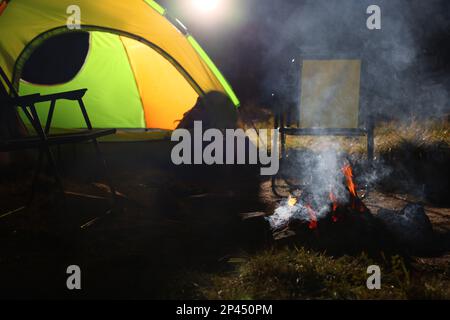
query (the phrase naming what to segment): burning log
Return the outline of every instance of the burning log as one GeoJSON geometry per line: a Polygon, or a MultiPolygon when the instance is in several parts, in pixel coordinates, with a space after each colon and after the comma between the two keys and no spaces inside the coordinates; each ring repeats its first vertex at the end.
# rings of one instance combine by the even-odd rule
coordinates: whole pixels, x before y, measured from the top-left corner
{"type": "Polygon", "coordinates": [[[427,246],[434,237],[431,225],[423,209],[419,206],[408,207],[398,212],[389,212],[381,210],[378,215],[372,214],[360,197],[351,164],[339,151],[328,150],[313,154],[302,160],[304,164],[293,168],[303,185],[296,190],[292,190],[289,196],[280,200],[275,207],[270,209],[271,214],[261,212],[246,214],[243,218],[248,221],[260,222],[269,238],[281,244],[288,244],[295,243],[304,246],[337,254],[346,253],[357,253],[362,251],[378,253],[382,251],[386,253],[411,253],[427,246]]]}
{"type": "Polygon", "coordinates": [[[254,212],[243,213],[239,214],[241,215],[242,220],[246,220],[251,219],[262,217],[266,217],[268,215],[264,212],[258,211],[254,212]]]}
{"type": "Polygon", "coordinates": [[[335,172],[328,167],[323,171],[329,173],[330,179],[323,175],[312,181],[300,190],[294,191],[288,198],[282,199],[272,215],[264,217],[268,223],[272,239],[281,244],[289,244],[293,242],[319,250],[326,250],[331,253],[339,254],[344,253],[357,253],[363,251],[379,252],[380,249],[389,246],[391,237],[387,234],[381,222],[369,210],[359,196],[351,165],[346,161],[335,166],[335,172]]]}
{"type": "Polygon", "coordinates": [[[357,188],[354,178],[352,167],[347,163],[340,170],[337,184],[331,185],[327,192],[322,188],[317,188],[309,186],[282,200],[280,204],[275,210],[274,214],[265,218],[270,224],[273,239],[277,241],[286,241],[290,239],[299,240],[302,244],[331,252],[343,252],[347,253],[382,249],[386,252],[400,252],[412,254],[430,251],[430,245],[434,236],[431,223],[421,205],[409,205],[400,211],[380,210],[377,215],[373,215],[360,198],[357,192],[357,188]],[[317,195],[317,190],[323,191],[317,195]]]}
{"type": "Polygon", "coordinates": [[[430,252],[430,245],[434,237],[432,226],[422,206],[416,205],[409,205],[400,211],[380,210],[377,214],[373,215],[358,195],[352,167],[347,162],[342,166],[338,166],[336,179],[331,179],[334,183],[328,184],[323,187],[317,187],[312,183],[300,190],[296,190],[288,197],[281,200],[271,216],[263,212],[254,212],[241,215],[244,221],[260,222],[269,238],[280,244],[298,243],[305,246],[335,254],[366,252],[404,253],[411,254],[430,252]]]}
{"type": "Polygon", "coordinates": [[[424,210],[423,206],[415,204],[408,204],[402,211],[395,211],[383,209],[379,210],[376,218],[382,223],[384,228],[391,238],[392,242],[392,246],[399,248],[408,253],[420,253],[430,251],[430,246],[433,240],[434,235],[432,225],[424,210]]]}
{"type": "Polygon", "coordinates": [[[282,201],[281,205],[276,209],[274,215],[267,218],[272,227],[273,231],[278,234],[281,231],[288,229],[297,229],[303,225],[307,225],[309,230],[314,230],[319,229],[321,224],[327,221],[334,223],[347,220],[354,215],[367,213],[371,213],[359,197],[356,191],[356,185],[353,178],[353,172],[350,164],[345,164],[341,170],[341,178],[345,187],[345,195],[336,196],[339,189],[336,185],[330,185],[330,190],[327,195],[321,194],[314,194],[314,188],[309,188],[312,190],[303,190],[298,197],[291,196],[287,199],[282,201]]]}

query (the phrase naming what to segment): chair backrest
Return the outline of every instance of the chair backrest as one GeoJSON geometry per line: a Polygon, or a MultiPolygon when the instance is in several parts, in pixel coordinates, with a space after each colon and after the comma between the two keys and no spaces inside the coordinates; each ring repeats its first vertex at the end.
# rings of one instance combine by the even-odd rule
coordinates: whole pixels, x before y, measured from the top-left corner
{"type": "Polygon", "coordinates": [[[1,81],[0,82],[0,101],[5,101],[8,96],[7,90],[6,89],[1,81]]]}
{"type": "Polygon", "coordinates": [[[5,109],[7,102],[7,101],[9,98],[8,87],[9,89],[9,82],[2,68],[0,66],[0,107],[1,109],[5,109]]]}
{"type": "Polygon", "coordinates": [[[10,81],[3,69],[0,66],[0,87],[2,87],[2,90],[5,90],[10,92],[12,96],[17,97],[18,95],[13,85],[10,81]]]}
{"type": "Polygon", "coordinates": [[[361,60],[303,60],[301,74],[300,121],[300,128],[354,129],[359,128],[359,106],[360,94],[361,60]]]}
{"type": "Polygon", "coordinates": [[[18,96],[11,83],[4,72],[0,66],[0,139],[16,138],[24,136],[27,134],[26,129],[20,119],[16,108],[12,108],[10,102],[8,101],[10,98],[8,91],[12,93],[13,96],[18,96]]]}

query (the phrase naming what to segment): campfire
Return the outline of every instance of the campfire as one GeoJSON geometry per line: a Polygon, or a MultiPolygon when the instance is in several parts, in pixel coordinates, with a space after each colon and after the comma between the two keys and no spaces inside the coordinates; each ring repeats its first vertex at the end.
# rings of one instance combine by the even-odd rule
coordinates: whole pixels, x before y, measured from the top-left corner
{"type": "MultiPolygon", "coordinates": [[[[433,238],[432,226],[422,205],[411,203],[401,210],[390,210],[380,209],[373,214],[363,202],[355,178],[353,168],[349,159],[334,148],[326,148],[317,153],[302,155],[301,165],[292,165],[291,176],[296,178],[298,183],[286,182],[290,189],[289,193],[283,199],[279,200],[265,212],[253,212],[241,214],[244,221],[248,221],[252,227],[262,227],[269,242],[274,240],[279,244],[298,244],[319,250],[324,250],[338,254],[344,253],[371,252],[391,252],[414,253],[426,251],[433,238]]],[[[361,181],[365,181],[366,177],[362,171],[361,181]]]]}
{"type": "Polygon", "coordinates": [[[282,200],[272,216],[267,217],[275,236],[281,234],[301,228],[305,226],[311,231],[320,230],[322,224],[327,223],[331,223],[335,224],[344,222],[358,215],[369,213],[369,211],[357,194],[357,188],[354,181],[353,170],[350,164],[347,161],[334,176],[327,180],[328,182],[327,187],[314,185],[308,185],[301,190],[297,190],[286,199],[282,200]]]}

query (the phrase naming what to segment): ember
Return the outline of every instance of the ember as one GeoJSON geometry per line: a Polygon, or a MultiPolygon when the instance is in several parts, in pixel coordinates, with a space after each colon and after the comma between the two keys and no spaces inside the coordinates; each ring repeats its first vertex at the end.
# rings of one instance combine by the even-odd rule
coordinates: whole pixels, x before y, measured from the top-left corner
{"type": "Polygon", "coordinates": [[[298,200],[294,197],[290,196],[289,195],[288,204],[290,207],[294,207],[296,205],[297,201],[298,200]]]}
{"type": "Polygon", "coordinates": [[[310,221],[309,226],[310,229],[316,229],[317,227],[317,216],[315,212],[310,205],[306,205],[307,210],[310,217],[310,221]]]}
{"type": "Polygon", "coordinates": [[[336,211],[338,206],[337,201],[337,199],[333,192],[330,192],[330,196],[329,194],[330,199],[332,202],[332,211],[334,212],[336,211]]]}
{"type": "Polygon", "coordinates": [[[336,170],[336,178],[330,179],[329,190],[328,194],[321,194],[322,188],[316,188],[313,184],[304,188],[298,197],[290,195],[287,200],[282,201],[280,205],[275,211],[273,215],[267,218],[275,232],[288,229],[292,226],[307,225],[308,229],[312,230],[319,229],[321,220],[328,220],[334,223],[345,220],[352,215],[367,212],[368,210],[358,196],[352,168],[350,164],[346,162],[341,168],[336,170]]]}

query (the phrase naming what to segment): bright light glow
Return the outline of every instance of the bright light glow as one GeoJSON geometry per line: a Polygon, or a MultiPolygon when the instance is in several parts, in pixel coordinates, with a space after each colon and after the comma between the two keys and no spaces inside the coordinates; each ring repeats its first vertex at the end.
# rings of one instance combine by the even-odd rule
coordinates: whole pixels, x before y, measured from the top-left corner
{"type": "Polygon", "coordinates": [[[218,9],[222,1],[220,0],[192,0],[194,5],[196,6],[198,10],[204,13],[210,13],[218,9]]]}

